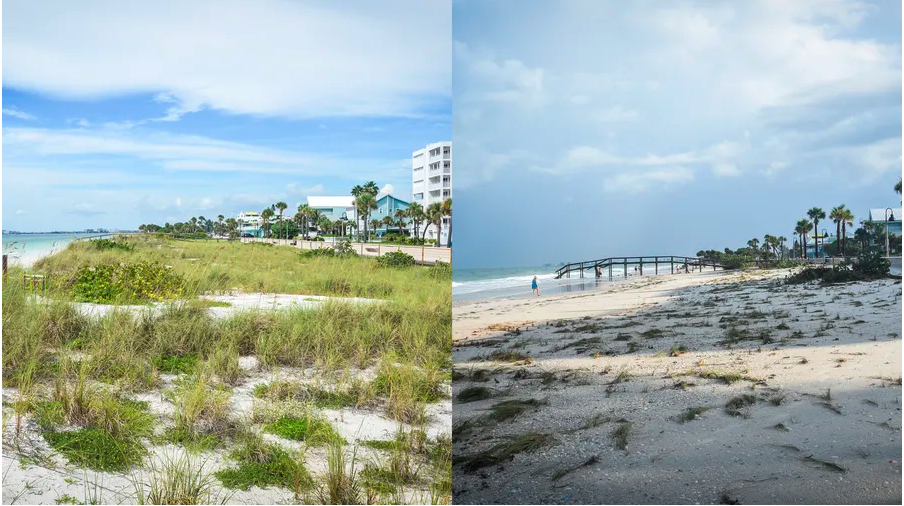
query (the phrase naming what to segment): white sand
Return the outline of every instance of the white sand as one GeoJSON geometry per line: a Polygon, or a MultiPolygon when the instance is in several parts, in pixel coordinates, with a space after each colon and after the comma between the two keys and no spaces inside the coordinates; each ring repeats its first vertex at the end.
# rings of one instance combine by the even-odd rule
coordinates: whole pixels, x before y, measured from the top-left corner
{"type": "MultiPolygon", "coordinates": [[[[100,494],[103,504],[134,503],[136,495],[133,480],[149,470],[136,469],[131,473],[99,473],[69,466],[63,457],[50,448],[29,416],[25,416],[22,428],[16,437],[14,412],[10,404],[16,400],[17,390],[9,388],[3,390],[3,504],[51,504],[66,494],[87,503],[96,494],[100,494]]],[[[377,375],[375,369],[342,371],[333,376],[323,374],[312,368],[304,369],[287,367],[262,371],[255,357],[240,357],[240,365],[249,373],[242,383],[234,389],[230,400],[233,420],[249,420],[255,404],[262,401],[253,396],[254,386],[278,380],[328,387],[340,378],[370,381],[377,375]]],[[[365,440],[392,440],[399,428],[409,431],[415,427],[390,419],[379,409],[344,408],[339,410],[325,409],[320,412],[350,444],[345,448],[349,457],[355,451],[358,471],[367,463],[378,463],[386,457],[384,453],[358,445],[365,440]]],[[[229,504],[295,504],[292,491],[276,487],[264,489],[254,488],[247,491],[227,491],[215,480],[215,493],[221,497],[232,493],[229,504]]],[[[304,451],[307,469],[319,485],[327,467],[325,448],[307,447],[303,443],[264,433],[263,438],[291,450],[304,451]]],[[[130,395],[134,399],[148,402],[152,413],[158,420],[154,431],[159,434],[171,425],[175,407],[162,389],[130,395]]],[[[425,429],[429,437],[450,434],[451,398],[428,406],[428,423],[425,429]]],[[[205,461],[204,470],[209,473],[236,465],[228,457],[228,448],[203,453],[195,457],[205,461]]],[[[429,491],[422,486],[404,488],[401,495],[412,503],[420,503],[429,498],[429,491]]],[[[152,459],[184,450],[169,445],[149,447],[152,459]]],[[[174,387],[175,375],[161,375],[161,386],[165,389],[174,387]]]]}
{"type": "MultiPolygon", "coordinates": [[[[246,311],[268,311],[290,309],[316,309],[329,302],[356,304],[364,304],[381,303],[381,300],[352,297],[335,297],[311,295],[250,293],[233,292],[229,294],[200,296],[199,299],[226,303],[230,306],[208,308],[208,313],[213,317],[219,319],[226,318],[236,313],[246,311]]],[[[165,309],[168,304],[179,304],[185,302],[181,300],[175,302],[159,303],[154,303],[147,305],[119,305],[88,303],[84,302],[74,303],[74,307],[86,316],[101,317],[113,311],[127,311],[137,316],[142,315],[157,316],[165,309]]]]}
{"type": "Polygon", "coordinates": [[[788,271],[764,273],[700,273],[630,280],[594,292],[460,304],[453,309],[455,371],[467,375],[454,383],[455,394],[472,385],[494,388],[495,398],[455,406],[454,421],[479,420],[496,401],[534,398],[548,403],[507,422],[484,421],[454,444],[456,458],[482,451],[513,436],[536,432],[552,434],[556,442],[539,450],[515,455],[513,460],[467,472],[456,466],[454,491],[455,503],[669,503],[718,503],[724,495],[743,504],[758,503],[895,503],[901,503],[901,283],[893,280],[833,286],[776,284],[788,271]],[[745,374],[763,382],[741,380],[729,385],[717,380],[670,374],[708,370],[745,374]],[[761,398],[739,418],[728,415],[723,407],[730,398],[749,393],[761,398]],[[533,359],[529,365],[492,362],[483,357],[497,350],[523,351],[533,359]],[[627,452],[615,449],[611,436],[622,418],[632,423],[627,452]],[[679,424],[675,417],[689,407],[710,407],[695,420],[679,424]],[[723,345],[731,327],[748,332],[751,339],[723,345]],[[488,382],[470,381],[467,376],[479,368],[491,371],[488,382]],[[556,471],[576,466],[593,457],[598,461],[552,480],[556,471]],[[612,420],[592,428],[580,429],[595,413],[612,420]],[[690,350],[678,357],[668,357],[670,348],[682,345],[690,350]],[[809,457],[844,467],[841,473],[809,457]],[[627,382],[613,383],[622,371],[631,375],[627,382]],[[681,379],[692,384],[685,390],[673,388],[681,379]],[[775,406],[767,399],[783,395],[782,404],[775,406]],[[817,397],[831,388],[831,402],[817,397]],[[660,337],[651,337],[650,329],[660,329],[660,337]],[[788,431],[773,428],[781,422],[788,431]]]}

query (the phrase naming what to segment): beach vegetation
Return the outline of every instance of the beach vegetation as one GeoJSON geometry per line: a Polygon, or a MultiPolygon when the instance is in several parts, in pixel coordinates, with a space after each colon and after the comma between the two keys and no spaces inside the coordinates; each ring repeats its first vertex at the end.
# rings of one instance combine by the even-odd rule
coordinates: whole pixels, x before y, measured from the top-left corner
{"type": "Polygon", "coordinates": [[[627,447],[631,433],[633,424],[630,422],[623,422],[615,429],[614,429],[610,436],[616,448],[620,450],[627,451],[627,447]]]}
{"type": "Polygon", "coordinates": [[[467,455],[453,455],[453,464],[460,465],[465,472],[472,472],[485,467],[489,467],[508,460],[518,453],[527,452],[533,452],[553,444],[555,440],[553,436],[547,433],[533,432],[512,437],[507,441],[501,442],[483,451],[467,455]]]}
{"type": "Polygon", "coordinates": [[[291,455],[279,445],[270,443],[264,443],[258,434],[245,434],[238,447],[230,453],[230,458],[237,463],[236,467],[221,469],[213,474],[226,487],[232,489],[247,490],[253,486],[264,488],[273,485],[294,490],[307,490],[313,486],[313,480],[306,468],[302,458],[291,455]]]}
{"type": "Polygon", "coordinates": [[[415,260],[413,256],[407,253],[400,251],[393,251],[384,254],[378,257],[377,260],[378,265],[385,267],[408,267],[415,264],[415,260]]]}
{"type": "Polygon", "coordinates": [[[135,474],[132,479],[137,504],[226,504],[233,495],[229,492],[223,493],[215,489],[216,479],[205,470],[206,460],[193,457],[186,453],[176,451],[174,452],[165,452],[160,456],[151,460],[148,471],[135,474]]]}
{"type": "Polygon", "coordinates": [[[493,420],[497,422],[507,421],[516,418],[529,409],[536,408],[547,404],[547,401],[534,399],[515,399],[500,402],[493,405],[490,409],[489,417],[493,420]]]}
{"type": "Polygon", "coordinates": [[[725,412],[732,416],[740,416],[744,418],[749,418],[751,415],[751,407],[756,404],[757,400],[756,396],[748,394],[744,394],[733,398],[728,401],[725,406],[725,412]]]}
{"type": "Polygon", "coordinates": [[[698,419],[700,415],[712,409],[711,407],[701,406],[688,408],[676,417],[679,423],[684,423],[698,419]]]}
{"type": "Polygon", "coordinates": [[[468,403],[487,399],[493,396],[494,390],[487,387],[467,387],[459,392],[456,399],[461,403],[468,403]]]}
{"type": "Polygon", "coordinates": [[[324,445],[329,443],[340,444],[346,444],[346,442],[333,428],[326,420],[314,416],[309,413],[306,417],[297,418],[288,416],[284,416],[266,426],[264,430],[269,433],[274,434],[283,438],[296,441],[304,441],[312,446],[324,445]]]}
{"type": "MultiPolygon", "coordinates": [[[[18,388],[12,411],[23,433],[30,412],[47,444],[72,465],[97,471],[126,472],[144,464],[140,502],[191,501],[203,496],[207,477],[197,474],[199,458],[168,463],[146,461],[148,444],[175,444],[181,453],[227,449],[234,464],[218,470],[213,476],[229,488],[280,486],[296,492],[298,500],[316,489],[301,455],[262,441],[262,433],[310,445],[345,446],[319,410],[366,406],[383,411],[388,417],[420,427],[426,420],[426,406],[446,398],[451,375],[451,293],[446,266],[382,268],[376,259],[339,255],[301,258],[295,248],[258,246],[225,241],[176,239],[150,234],[115,239],[133,247],[98,249],[88,241],[71,243],[66,249],[36,262],[29,270],[47,276],[49,292],[41,302],[30,298],[21,283],[3,283],[3,386],[18,388]],[[381,300],[368,303],[327,300],[314,305],[275,311],[233,309],[229,303],[193,302],[201,296],[263,292],[318,296],[350,296],[381,300]],[[256,391],[262,398],[253,402],[252,425],[244,428],[232,398],[233,387],[242,383],[248,375],[268,374],[282,367],[304,368],[323,380],[317,385],[298,384],[294,391],[272,378],[256,391]],[[153,399],[158,391],[168,410],[152,414],[148,405],[130,398],[153,399]],[[361,380],[358,370],[376,373],[374,381],[361,380]],[[79,302],[110,303],[100,311],[79,302]],[[210,311],[215,306],[229,311],[210,311]]],[[[451,501],[451,460],[447,474],[442,465],[425,464],[419,484],[441,501],[451,501]]],[[[21,277],[22,269],[12,265],[9,278],[21,277]]]]}

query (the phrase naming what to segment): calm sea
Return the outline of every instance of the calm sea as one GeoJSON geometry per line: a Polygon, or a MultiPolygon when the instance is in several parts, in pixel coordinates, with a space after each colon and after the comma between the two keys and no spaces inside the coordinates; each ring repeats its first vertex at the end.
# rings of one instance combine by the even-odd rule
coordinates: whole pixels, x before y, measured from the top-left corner
{"type": "MultiPolygon", "coordinates": [[[[542,294],[569,292],[589,291],[606,285],[609,281],[608,270],[604,270],[602,280],[595,279],[592,271],[587,271],[583,279],[573,273],[571,278],[555,279],[556,266],[468,269],[453,269],[452,300],[479,300],[506,297],[532,296],[531,281],[535,275],[542,294]]],[[[612,282],[624,279],[624,269],[619,266],[612,271],[612,282]]],[[[644,263],[644,275],[654,274],[654,266],[644,263]]],[[[628,264],[628,279],[640,274],[633,270],[635,264],[628,264]]],[[[665,266],[660,265],[659,274],[669,273],[670,268],[667,263],[665,266]]]]}
{"type": "Polygon", "coordinates": [[[84,237],[92,237],[104,234],[71,233],[67,234],[2,234],[3,254],[8,255],[10,264],[29,265],[38,259],[63,249],[73,240],[84,237]]]}

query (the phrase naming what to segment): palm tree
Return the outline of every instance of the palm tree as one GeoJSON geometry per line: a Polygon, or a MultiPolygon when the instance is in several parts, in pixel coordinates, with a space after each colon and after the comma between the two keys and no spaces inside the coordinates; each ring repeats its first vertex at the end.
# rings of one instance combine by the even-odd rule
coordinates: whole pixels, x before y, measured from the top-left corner
{"type": "Polygon", "coordinates": [[[263,236],[269,236],[269,232],[271,226],[270,219],[275,215],[274,210],[268,207],[263,210],[260,214],[261,222],[261,227],[263,231],[263,236]]]}
{"type": "Polygon", "coordinates": [[[364,192],[364,188],[360,185],[355,185],[351,190],[351,195],[357,198],[358,197],[364,192]]]}
{"type": "Polygon", "coordinates": [[[765,234],[763,240],[763,247],[764,257],[771,253],[775,252],[772,249],[774,241],[774,237],[769,234],[765,234]]]}
{"type": "Polygon", "coordinates": [[[865,252],[867,247],[867,243],[869,240],[869,233],[863,223],[862,221],[861,224],[862,226],[855,230],[854,235],[854,239],[861,243],[861,252],[865,252]]]}
{"type": "Polygon", "coordinates": [[[318,218],[317,226],[319,231],[320,231],[321,235],[324,235],[330,231],[332,227],[332,223],[327,216],[321,214],[318,218]]]}
{"type": "Polygon", "coordinates": [[[387,234],[389,232],[389,228],[395,226],[396,224],[395,219],[391,216],[386,215],[382,220],[382,225],[386,227],[387,234]]]}
{"type": "Polygon", "coordinates": [[[816,207],[812,207],[807,213],[808,217],[813,220],[814,228],[815,249],[814,258],[818,257],[819,251],[819,237],[818,224],[819,220],[826,218],[826,214],[823,209],[816,207]]]}
{"type": "Polygon", "coordinates": [[[368,220],[372,211],[377,208],[375,196],[367,191],[363,191],[354,201],[358,216],[364,223],[364,242],[368,242],[368,220]]]}
{"type": "Polygon", "coordinates": [[[317,227],[321,217],[323,216],[323,213],[319,210],[315,208],[310,208],[308,212],[308,223],[310,223],[310,226],[317,227]]]}
{"type": "Polygon", "coordinates": [[[841,220],[841,234],[840,239],[842,242],[842,254],[846,256],[846,226],[848,225],[853,226],[855,217],[849,209],[845,208],[842,213],[841,220]]]}
{"type": "MultiPolygon", "coordinates": [[[[442,226],[442,204],[439,202],[434,202],[427,207],[425,213],[429,222],[436,227],[437,231],[436,247],[440,246],[442,226]]],[[[425,227],[425,234],[427,229],[429,227],[425,227]]]]}
{"type": "Polygon", "coordinates": [[[832,208],[829,214],[829,218],[836,224],[836,249],[840,255],[840,253],[842,228],[841,225],[845,208],[845,204],[840,204],[842,205],[832,208]]]}
{"type": "Polygon", "coordinates": [[[404,235],[404,230],[406,226],[405,218],[407,217],[407,210],[401,209],[397,209],[394,214],[395,221],[394,221],[393,225],[397,226],[401,235],[404,235]]]}
{"type": "Polygon", "coordinates": [[[442,216],[449,217],[449,227],[447,243],[447,247],[451,248],[452,236],[452,199],[447,197],[443,202],[441,209],[442,216]]]}
{"type": "MultiPolygon", "coordinates": [[[[275,206],[279,213],[280,233],[284,227],[282,221],[283,214],[285,210],[286,210],[288,206],[285,202],[279,201],[281,202],[276,203],[275,206]]],[[[288,235],[286,230],[286,237],[288,240],[288,235]]]]}
{"type": "Polygon", "coordinates": [[[781,255],[781,260],[784,260],[784,254],[785,250],[784,245],[787,241],[787,238],[783,236],[780,236],[776,238],[776,239],[781,255]]]}
{"type": "Polygon", "coordinates": [[[238,231],[239,225],[236,219],[230,218],[225,221],[225,225],[227,229],[226,231],[230,237],[234,237],[238,236],[238,231]]]}
{"type": "Polygon", "coordinates": [[[424,217],[424,210],[421,204],[415,202],[410,204],[407,210],[407,216],[413,221],[414,229],[414,237],[418,237],[419,226],[424,217]]]}
{"type": "Polygon", "coordinates": [[[800,219],[797,223],[795,230],[801,237],[800,243],[802,244],[802,257],[806,257],[807,236],[812,227],[812,225],[808,219],[800,219]]]}
{"type": "Polygon", "coordinates": [[[371,194],[375,198],[379,193],[379,187],[373,181],[369,181],[362,187],[364,192],[371,194]]]}
{"type": "Polygon", "coordinates": [[[376,231],[379,227],[382,222],[382,220],[377,220],[375,219],[370,221],[371,231],[372,233],[376,234],[376,231]]]}
{"type": "Polygon", "coordinates": [[[307,239],[308,235],[307,224],[307,219],[312,209],[308,204],[304,203],[298,205],[296,219],[299,223],[299,226],[302,227],[302,237],[307,239]]]}
{"type": "Polygon", "coordinates": [[[758,250],[759,241],[757,238],[753,238],[747,242],[747,245],[749,249],[752,253],[754,257],[754,261],[756,261],[757,256],[756,254],[758,250]]]}
{"type": "Polygon", "coordinates": [[[225,218],[224,215],[220,214],[217,218],[218,222],[217,233],[219,235],[224,235],[225,230],[224,229],[224,222],[225,218]]]}
{"type": "Polygon", "coordinates": [[[902,181],[899,177],[899,182],[897,183],[896,184],[894,188],[895,192],[899,194],[899,195],[902,194],[902,181]]]}

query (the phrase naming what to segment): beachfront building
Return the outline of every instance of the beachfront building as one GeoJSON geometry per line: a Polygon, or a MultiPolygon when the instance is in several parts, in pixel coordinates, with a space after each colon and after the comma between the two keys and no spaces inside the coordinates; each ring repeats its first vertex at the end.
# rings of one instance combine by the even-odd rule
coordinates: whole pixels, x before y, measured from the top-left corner
{"type": "MultiPolygon", "coordinates": [[[[409,206],[409,202],[404,201],[388,194],[382,196],[378,196],[377,204],[378,208],[371,213],[370,220],[374,220],[381,221],[388,216],[395,220],[396,211],[401,210],[407,210],[409,206]]],[[[388,226],[382,224],[374,231],[378,236],[382,236],[388,233],[400,233],[400,228],[398,225],[388,226]]],[[[410,222],[407,218],[402,220],[406,224],[410,222]]]]}
{"type": "Polygon", "coordinates": [[[869,220],[875,223],[880,223],[884,229],[886,223],[886,215],[888,219],[887,225],[889,234],[902,235],[902,208],[898,207],[899,208],[871,208],[869,211],[869,220]]]}
{"type": "Polygon", "coordinates": [[[354,203],[355,198],[352,196],[308,196],[307,203],[310,208],[318,210],[323,215],[332,221],[343,220],[354,222],[356,214],[356,209],[354,203]]]}
{"type": "MultiPolygon", "coordinates": [[[[356,218],[357,214],[353,196],[310,196],[306,198],[309,207],[318,211],[331,221],[346,221],[350,223],[356,223],[356,218]]],[[[309,222],[309,234],[316,235],[317,228],[315,224],[309,222]]]]}
{"type": "Polygon", "coordinates": [[[238,224],[240,236],[245,237],[249,236],[256,237],[262,237],[263,232],[261,227],[262,219],[259,212],[249,211],[239,213],[236,220],[238,224]]]}
{"type": "MultiPolygon", "coordinates": [[[[425,210],[430,204],[437,202],[441,203],[446,199],[452,197],[452,141],[442,141],[431,144],[412,153],[412,201],[421,204],[425,210]]],[[[434,225],[428,225],[425,238],[438,240],[440,244],[448,244],[449,217],[444,217],[442,225],[442,237],[438,237],[434,225]]]]}
{"type": "Polygon", "coordinates": [[[819,258],[824,258],[828,256],[825,251],[825,246],[835,243],[837,239],[833,234],[824,235],[821,233],[811,235],[808,239],[808,243],[806,247],[806,258],[816,258],[816,242],[818,239],[819,247],[819,258]]]}

